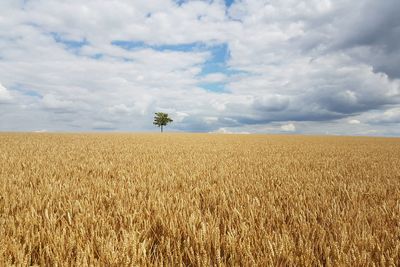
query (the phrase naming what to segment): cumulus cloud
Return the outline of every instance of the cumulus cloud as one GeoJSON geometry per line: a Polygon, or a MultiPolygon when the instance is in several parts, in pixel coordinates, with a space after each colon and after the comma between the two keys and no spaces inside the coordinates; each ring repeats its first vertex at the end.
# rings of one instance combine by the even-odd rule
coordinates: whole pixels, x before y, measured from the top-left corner
{"type": "Polygon", "coordinates": [[[0,104],[7,103],[2,109],[2,130],[33,130],[38,129],[61,130],[151,130],[154,111],[167,111],[175,119],[170,130],[211,132],[216,130],[258,132],[271,126],[281,131],[296,131],[296,125],[304,132],[356,133],[355,128],[366,133],[400,135],[400,131],[395,125],[400,104],[400,34],[399,0],[378,1],[371,0],[351,1],[316,0],[296,1],[235,1],[228,7],[222,0],[177,2],[160,0],[144,1],[67,1],[17,1],[5,0],[0,3],[0,82],[9,89],[0,86],[0,104]]]}
{"type": "Polygon", "coordinates": [[[282,131],[288,132],[292,132],[296,131],[296,128],[294,124],[292,123],[287,124],[283,125],[280,127],[282,131]]]}
{"type": "Polygon", "coordinates": [[[188,113],[176,111],[176,112],[173,113],[172,116],[174,118],[174,122],[178,122],[178,123],[183,121],[186,117],[191,116],[188,113]]]}
{"type": "Polygon", "coordinates": [[[353,124],[354,125],[362,123],[360,121],[355,119],[350,119],[352,120],[348,120],[348,124],[353,124]]]}

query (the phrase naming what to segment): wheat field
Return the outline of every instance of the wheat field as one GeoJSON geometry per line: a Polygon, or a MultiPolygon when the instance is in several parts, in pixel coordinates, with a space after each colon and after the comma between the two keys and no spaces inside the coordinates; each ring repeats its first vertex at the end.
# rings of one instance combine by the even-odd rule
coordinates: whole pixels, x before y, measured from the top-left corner
{"type": "Polygon", "coordinates": [[[0,139],[0,266],[7,266],[211,266],[400,266],[400,139],[391,138],[250,135],[184,134],[51,134],[1,133],[0,139]]]}

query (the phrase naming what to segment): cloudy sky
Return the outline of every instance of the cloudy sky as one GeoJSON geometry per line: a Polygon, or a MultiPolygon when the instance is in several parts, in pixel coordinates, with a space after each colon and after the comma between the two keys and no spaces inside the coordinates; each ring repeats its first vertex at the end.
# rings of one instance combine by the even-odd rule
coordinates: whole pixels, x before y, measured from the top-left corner
{"type": "Polygon", "coordinates": [[[149,0],[138,1],[118,0],[99,1],[91,0],[0,0],[0,131],[158,131],[151,123],[155,111],[169,112],[175,122],[166,129],[172,131],[329,134],[400,136],[400,15],[400,0],[247,0],[183,1],[149,0]]]}

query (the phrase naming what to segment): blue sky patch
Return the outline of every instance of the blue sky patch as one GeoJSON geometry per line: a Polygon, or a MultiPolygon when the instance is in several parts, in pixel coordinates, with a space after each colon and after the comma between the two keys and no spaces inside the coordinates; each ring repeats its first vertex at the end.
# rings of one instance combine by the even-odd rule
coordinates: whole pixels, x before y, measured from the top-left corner
{"type": "Polygon", "coordinates": [[[104,55],[100,53],[96,53],[96,54],[90,56],[90,58],[97,60],[102,59],[102,58],[104,55]]]}
{"type": "Polygon", "coordinates": [[[153,46],[152,48],[158,51],[172,51],[187,52],[200,51],[205,50],[204,47],[205,47],[204,43],[199,42],[195,42],[193,43],[183,44],[173,45],[169,45],[153,46]]]}
{"type": "MultiPolygon", "coordinates": [[[[183,4],[188,2],[188,0],[175,0],[175,1],[180,7],[183,4]]],[[[233,4],[235,0],[225,0],[225,4],[228,8],[229,7],[233,4]]],[[[211,1],[206,1],[209,2],[213,2],[211,1]]]]}
{"type": "Polygon", "coordinates": [[[25,86],[21,84],[18,83],[11,87],[11,89],[19,92],[24,95],[32,97],[35,97],[42,98],[42,95],[37,92],[33,90],[28,88],[25,86]]]}
{"type": "Polygon", "coordinates": [[[146,47],[145,43],[141,41],[128,41],[120,40],[116,40],[111,42],[112,45],[120,47],[124,49],[129,50],[139,49],[145,47],[146,47]]]}
{"type": "Polygon", "coordinates": [[[234,0],[225,0],[225,4],[228,8],[229,7],[234,3],[234,0]]]}
{"type": "Polygon", "coordinates": [[[89,44],[89,42],[85,39],[79,41],[71,40],[68,39],[63,37],[61,34],[55,32],[51,32],[50,34],[54,40],[54,41],[63,45],[64,45],[67,50],[73,52],[73,53],[78,54],[80,48],[81,48],[84,46],[89,44]]]}
{"type": "Polygon", "coordinates": [[[226,92],[225,83],[201,83],[199,86],[204,89],[208,91],[217,92],[226,92]]]}
{"type": "Polygon", "coordinates": [[[227,74],[227,68],[226,64],[230,57],[229,49],[227,44],[222,44],[218,45],[215,45],[208,49],[208,51],[210,51],[212,55],[210,59],[206,61],[204,65],[202,70],[201,75],[204,75],[216,72],[221,72],[227,74]]]}
{"type": "Polygon", "coordinates": [[[29,96],[42,98],[42,95],[41,95],[35,91],[31,90],[27,90],[23,92],[25,93],[24,94],[29,96]]]}
{"type": "Polygon", "coordinates": [[[112,45],[120,47],[126,50],[133,50],[146,48],[151,49],[158,51],[174,51],[185,52],[202,51],[207,50],[205,44],[200,42],[189,43],[185,44],[180,44],[158,45],[149,45],[142,41],[134,41],[120,40],[116,40],[111,42],[112,45]]]}

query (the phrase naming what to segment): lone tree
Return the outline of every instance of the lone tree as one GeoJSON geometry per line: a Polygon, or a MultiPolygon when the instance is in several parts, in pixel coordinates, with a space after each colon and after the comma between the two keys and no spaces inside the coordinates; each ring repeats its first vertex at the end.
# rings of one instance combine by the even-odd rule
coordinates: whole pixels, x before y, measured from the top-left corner
{"type": "Polygon", "coordinates": [[[169,123],[174,121],[170,118],[169,117],[167,113],[160,112],[156,112],[155,115],[153,124],[159,126],[162,133],[163,131],[163,126],[165,126],[169,123]]]}

